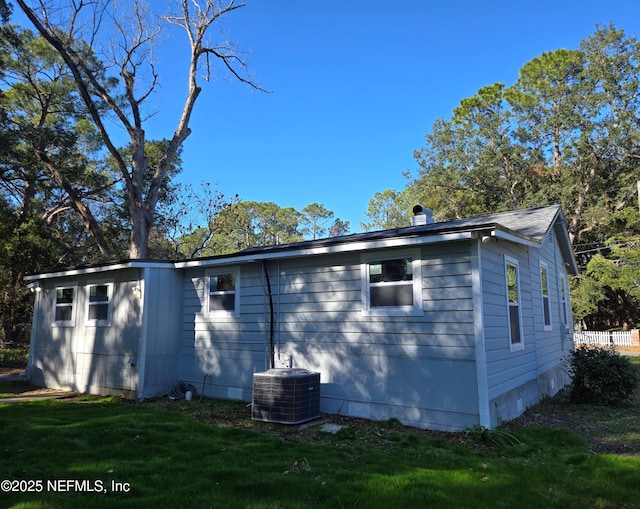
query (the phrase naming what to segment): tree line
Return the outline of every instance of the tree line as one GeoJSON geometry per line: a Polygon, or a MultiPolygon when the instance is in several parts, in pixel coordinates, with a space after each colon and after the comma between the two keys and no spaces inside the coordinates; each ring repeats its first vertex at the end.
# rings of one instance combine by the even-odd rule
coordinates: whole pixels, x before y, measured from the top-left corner
{"type": "Polygon", "coordinates": [[[376,192],[369,204],[367,228],[390,228],[407,224],[411,204],[420,203],[432,209],[437,220],[452,219],[527,207],[560,204],[568,221],[568,229],[582,273],[571,282],[574,317],[590,328],[631,327],[640,322],[639,298],[640,292],[640,45],[634,36],[627,36],[623,30],[601,25],[575,49],[561,49],[543,54],[523,65],[514,84],[496,83],[481,87],[474,96],[462,100],[449,119],[438,119],[425,137],[425,145],[415,152],[418,171],[408,174],[405,189],[376,192]]]}

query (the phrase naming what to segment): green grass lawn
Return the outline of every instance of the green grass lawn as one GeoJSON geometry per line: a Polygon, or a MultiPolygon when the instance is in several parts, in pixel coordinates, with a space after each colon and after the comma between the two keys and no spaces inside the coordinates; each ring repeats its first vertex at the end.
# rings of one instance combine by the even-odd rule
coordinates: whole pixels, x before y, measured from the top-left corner
{"type": "MultiPolygon", "coordinates": [[[[485,508],[640,508],[640,455],[635,448],[630,454],[594,454],[591,443],[572,431],[546,426],[511,427],[493,432],[470,430],[455,434],[436,433],[406,428],[392,421],[384,423],[360,422],[335,434],[322,432],[317,425],[305,429],[252,422],[245,404],[210,400],[134,404],[113,398],[79,397],[65,400],[0,405],[0,480],[8,480],[3,489],[32,489],[27,492],[0,492],[0,507],[39,508],[187,507],[192,508],[485,508]]],[[[640,438],[640,396],[627,409],[590,409],[621,424],[606,425],[601,437],[630,442],[640,438]]],[[[554,411],[554,402],[547,402],[533,410],[541,414],[554,411]]],[[[586,422],[592,417],[579,415],[586,422]]]]}
{"type": "MultiPolygon", "coordinates": [[[[412,507],[512,507],[531,508],[640,507],[640,457],[591,454],[585,441],[572,432],[541,427],[525,428],[511,432],[519,443],[503,446],[465,441],[465,433],[453,437],[414,431],[389,423],[371,423],[357,429],[347,428],[333,436],[312,428],[301,439],[284,431],[280,436],[204,422],[190,413],[151,404],[131,404],[112,399],[89,398],[83,401],[56,401],[0,406],[0,479],[12,480],[16,488],[31,488],[37,492],[0,494],[1,507],[203,507],[238,508],[355,507],[369,508],[412,507]],[[68,480],[85,481],[77,486],[68,480]]],[[[230,403],[210,401],[201,404],[200,411],[206,412],[230,403]]],[[[190,405],[193,409],[198,403],[178,402],[175,407],[190,405]]]]}

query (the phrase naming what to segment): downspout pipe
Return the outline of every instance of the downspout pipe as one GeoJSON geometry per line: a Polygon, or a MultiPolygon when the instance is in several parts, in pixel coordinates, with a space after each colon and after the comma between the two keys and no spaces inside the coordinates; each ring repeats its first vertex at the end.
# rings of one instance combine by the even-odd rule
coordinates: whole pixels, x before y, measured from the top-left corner
{"type": "Polygon", "coordinates": [[[269,368],[273,369],[275,365],[274,331],[274,309],[273,298],[267,262],[264,258],[262,264],[266,279],[269,304],[270,317],[269,328],[269,346],[270,350],[269,361],[269,368]]]}

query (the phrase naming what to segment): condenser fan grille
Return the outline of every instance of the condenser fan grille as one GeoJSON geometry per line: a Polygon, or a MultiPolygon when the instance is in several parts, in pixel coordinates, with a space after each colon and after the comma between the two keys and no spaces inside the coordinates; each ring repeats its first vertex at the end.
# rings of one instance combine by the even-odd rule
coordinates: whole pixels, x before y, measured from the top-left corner
{"type": "Polygon", "coordinates": [[[253,384],[252,419],[262,421],[289,424],[297,424],[320,417],[320,373],[316,373],[303,369],[271,369],[261,373],[254,373],[253,384]]]}

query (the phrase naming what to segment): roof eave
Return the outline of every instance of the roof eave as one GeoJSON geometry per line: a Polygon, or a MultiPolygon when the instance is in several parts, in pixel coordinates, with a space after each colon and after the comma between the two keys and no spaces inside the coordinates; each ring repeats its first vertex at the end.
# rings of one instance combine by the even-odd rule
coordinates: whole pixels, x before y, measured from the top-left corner
{"type": "Polygon", "coordinates": [[[537,239],[519,234],[499,224],[496,224],[492,234],[495,238],[505,240],[530,247],[538,247],[541,245],[541,241],[537,239]]]}
{"type": "Polygon", "coordinates": [[[554,224],[554,228],[556,232],[556,235],[561,252],[563,255],[568,272],[573,275],[577,275],[579,273],[579,269],[572,245],[567,230],[564,226],[566,223],[559,221],[554,224]]]}
{"type": "Polygon", "coordinates": [[[271,251],[255,252],[226,257],[183,261],[175,263],[175,267],[180,269],[185,268],[204,267],[226,265],[232,265],[240,263],[248,263],[265,260],[293,258],[303,256],[310,256],[356,252],[397,247],[407,247],[426,244],[474,239],[477,233],[470,231],[427,235],[400,236],[392,238],[334,244],[319,246],[303,247],[296,249],[284,249],[271,251]]]}
{"type": "Polygon", "coordinates": [[[35,274],[24,276],[23,281],[34,281],[64,277],[71,277],[89,274],[94,274],[124,269],[149,268],[174,268],[174,263],[166,261],[135,260],[124,261],[101,265],[64,269],[48,272],[35,274]]]}

